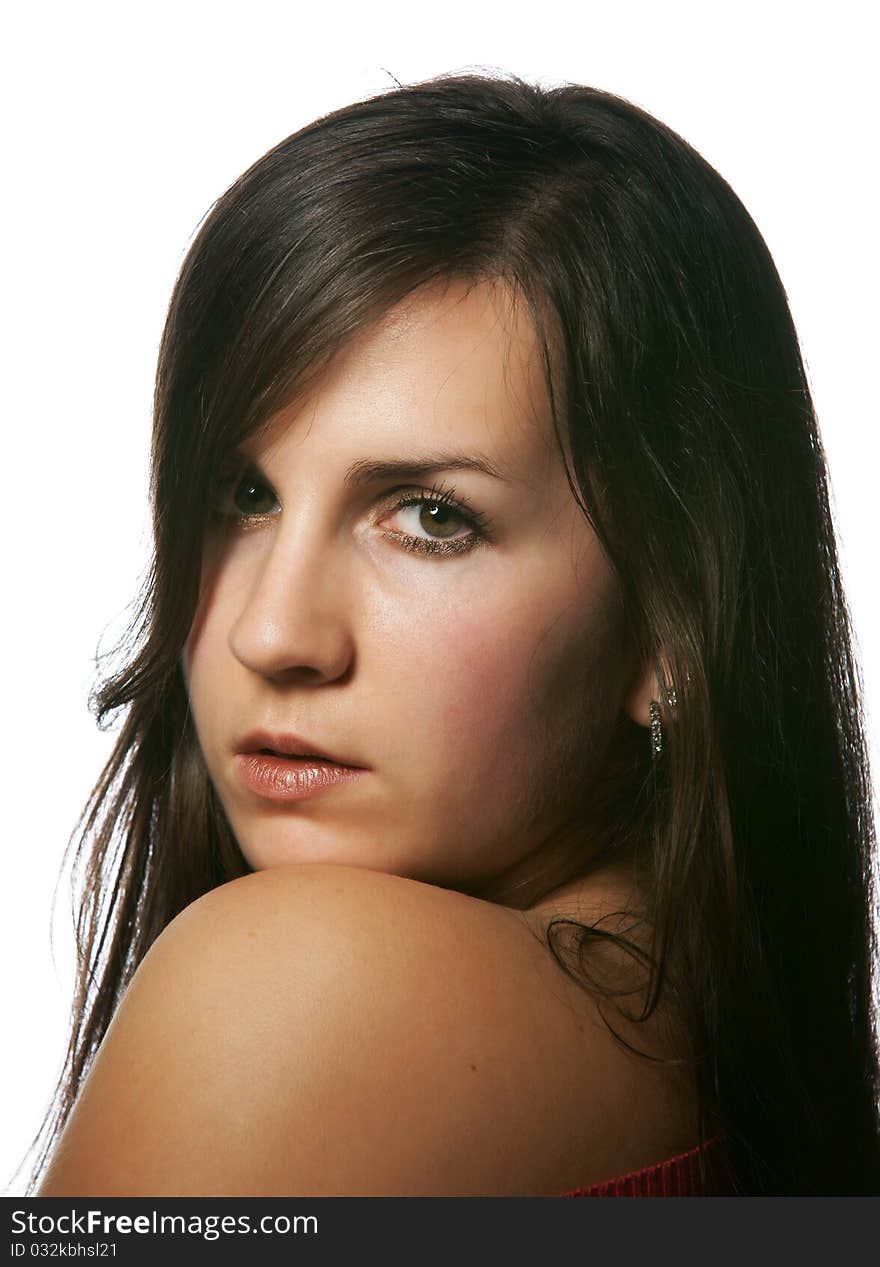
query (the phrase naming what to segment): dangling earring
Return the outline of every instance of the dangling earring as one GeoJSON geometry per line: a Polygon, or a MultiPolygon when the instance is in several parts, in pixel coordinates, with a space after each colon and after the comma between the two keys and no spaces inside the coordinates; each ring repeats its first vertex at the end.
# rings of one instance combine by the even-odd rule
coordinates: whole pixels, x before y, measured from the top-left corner
{"type": "MultiPolygon", "coordinates": [[[[652,699],[649,704],[649,715],[650,721],[652,758],[656,760],[663,751],[663,734],[660,716],[660,706],[658,701],[652,699]]],[[[674,687],[663,687],[663,692],[667,706],[672,707],[677,704],[677,697],[674,687]]]]}
{"type": "Polygon", "coordinates": [[[651,737],[651,745],[652,757],[655,761],[662,752],[663,742],[659,703],[655,700],[651,700],[649,704],[649,710],[651,737]]]}

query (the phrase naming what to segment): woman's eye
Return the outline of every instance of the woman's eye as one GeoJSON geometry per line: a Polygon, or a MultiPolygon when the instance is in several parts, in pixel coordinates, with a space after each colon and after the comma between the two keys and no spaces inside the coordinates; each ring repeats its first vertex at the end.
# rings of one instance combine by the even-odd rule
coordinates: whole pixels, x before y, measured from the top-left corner
{"type": "Polygon", "coordinates": [[[241,475],[233,477],[225,482],[218,500],[217,512],[221,517],[239,520],[275,514],[280,510],[276,497],[270,488],[252,472],[246,472],[241,475]]]}
{"type": "Polygon", "coordinates": [[[430,493],[412,491],[399,498],[390,515],[383,521],[387,524],[399,523],[403,530],[390,530],[389,535],[396,539],[404,549],[418,553],[462,553],[475,547],[489,537],[481,514],[456,505],[450,492],[430,493]]]}
{"type": "Polygon", "coordinates": [[[409,528],[417,527],[436,539],[446,540],[455,536],[464,522],[463,517],[447,506],[437,503],[424,500],[416,503],[404,503],[399,512],[404,517],[410,512],[409,528]]]}

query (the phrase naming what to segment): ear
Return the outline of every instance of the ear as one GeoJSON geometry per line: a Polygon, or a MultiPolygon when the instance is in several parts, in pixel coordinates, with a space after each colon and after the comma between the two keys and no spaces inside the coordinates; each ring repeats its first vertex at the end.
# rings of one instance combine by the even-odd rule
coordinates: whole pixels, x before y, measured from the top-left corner
{"type": "MultiPolygon", "coordinates": [[[[649,710],[650,701],[657,701],[664,710],[664,698],[657,669],[654,662],[640,665],[624,700],[624,707],[631,720],[637,724],[647,728],[651,724],[649,710]]],[[[668,681],[668,673],[661,660],[660,670],[668,681]]]]}

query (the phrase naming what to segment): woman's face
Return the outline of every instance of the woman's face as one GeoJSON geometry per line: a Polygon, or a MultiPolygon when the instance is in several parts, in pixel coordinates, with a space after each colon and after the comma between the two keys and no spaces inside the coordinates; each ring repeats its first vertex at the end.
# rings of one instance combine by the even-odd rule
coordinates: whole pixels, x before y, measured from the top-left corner
{"type": "MultiPolygon", "coordinates": [[[[455,283],[424,288],[341,351],[309,395],[276,415],[268,432],[245,448],[242,470],[217,507],[231,517],[211,543],[200,608],[183,656],[192,712],[207,767],[245,857],[254,870],[308,860],[363,866],[473,893],[511,872],[573,815],[606,748],[632,670],[615,576],[570,492],[552,431],[533,327],[500,287],[455,283]],[[288,734],[363,771],[303,799],[276,799],[253,789],[244,776],[246,736],[288,734]]],[[[304,762],[281,758],[275,786],[295,785],[304,762]]]]}

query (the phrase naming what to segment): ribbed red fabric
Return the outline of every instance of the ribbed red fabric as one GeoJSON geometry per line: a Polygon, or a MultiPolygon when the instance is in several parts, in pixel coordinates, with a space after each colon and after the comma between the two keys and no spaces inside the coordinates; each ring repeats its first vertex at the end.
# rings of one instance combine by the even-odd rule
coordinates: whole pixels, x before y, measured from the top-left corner
{"type": "Polygon", "coordinates": [[[733,1195],[727,1162],[726,1136],[723,1130],[704,1142],[702,1152],[706,1175],[705,1186],[700,1186],[700,1149],[696,1147],[664,1161],[591,1186],[560,1194],[566,1197],[664,1197],[733,1195]]]}

